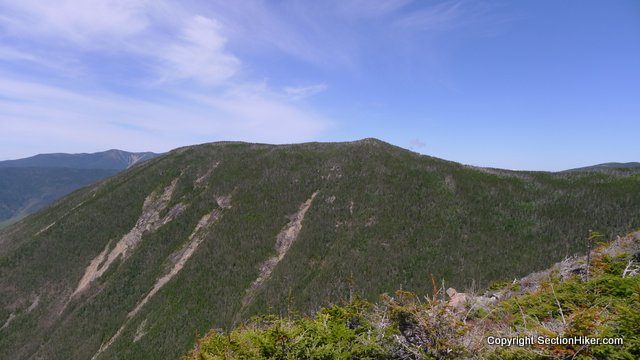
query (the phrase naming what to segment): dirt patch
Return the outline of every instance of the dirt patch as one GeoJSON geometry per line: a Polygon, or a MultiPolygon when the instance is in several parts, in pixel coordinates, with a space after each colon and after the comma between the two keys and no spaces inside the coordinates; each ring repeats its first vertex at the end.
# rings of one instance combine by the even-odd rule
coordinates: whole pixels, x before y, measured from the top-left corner
{"type": "Polygon", "coordinates": [[[16,316],[14,313],[11,313],[6,321],[0,329],[1,330],[2,330],[7,327],[8,327],[11,322],[16,316]]]}
{"type": "Polygon", "coordinates": [[[146,318],[138,327],[136,331],[136,333],[133,340],[134,343],[140,340],[147,332],[147,324],[148,320],[146,318]]]}
{"type": "Polygon", "coordinates": [[[246,293],[242,301],[243,306],[250,304],[257,290],[262,286],[265,281],[269,279],[273,271],[278,264],[284,257],[293,243],[297,238],[302,227],[302,222],[306,213],[311,205],[318,192],[319,191],[315,191],[308,200],[301,204],[298,211],[292,216],[290,221],[281,231],[277,236],[275,245],[276,255],[266,260],[260,267],[260,272],[256,280],[247,288],[246,293]]]}
{"type": "Polygon", "coordinates": [[[40,300],[40,296],[38,294],[38,297],[37,295],[31,305],[26,309],[27,313],[29,313],[33,311],[38,305],[40,300]]]}
{"type": "Polygon", "coordinates": [[[216,202],[221,208],[226,209],[231,208],[231,198],[232,200],[231,194],[224,196],[220,196],[216,197],[216,202]]]}
{"type": "Polygon", "coordinates": [[[34,236],[37,236],[49,229],[57,223],[55,221],[40,230],[36,233],[35,232],[34,236]]]}
{"type": "Polygon", "coordinates": [[[455,192],[456,188],[456,183],[452,175],[446,175],[444,181],[446,187],[449,191],[454,192],[455,192]]]}
{"type": "Polygon", "coordinates": [[[98,351],[92,356],[91,360],[95,360],[98,356],[111,346],[116,339],[120,336],[125,327],[124,324],[107,343],[102,344],[98,351]]]}
{"type": "Polygon", "coordinates": [[[198,223],[189,237],[190,242],[180,250],[177,253],[178,256],[173,255],[169,258],[178,258],[169,272],[157,280],[150,292],[137,305],[126,317],[131,318],[136,315],[141,308],[167,283],[182,269],[187,261],[193,254],[204,239],[204,235],[200,230],[217,221],[222,215],[220,211],[216,209],[211,212],[211,213],[204,215],[198,223]]]}
{"type": "Polygon", "coordinates": [[[366,227],[370,227],[376,224],[377,222],[377,220],[375,216],[371,216],[373,217],[368,218],[364,226],[366,227]]]}
{"type": "Polygon", "coordinates": [[[212,166],[208,169],[206,173],[199,177],[194,181],[194,185],[197,187],[202,185],[207,178],[212,174],[213,170],[214,170],[219,166],[220,162],[219,161],[212,163],[212,166]]]}
{"type": "MultiPolygon", "coordinates": [[[[84,200],[79,203],[59,217],[59,219],[63,219],[71,213],[76,210],[87,202],[89,200],[84,200]]],[[[49,229],[56,224],[56,221],[55,221],[43,228],[34,234],[34,236],[37,236],[49,229]]],[[[96,189],[93,189],[91,199],[95,198],[96,194],[96,192],[95,194],[96,189]]]]}

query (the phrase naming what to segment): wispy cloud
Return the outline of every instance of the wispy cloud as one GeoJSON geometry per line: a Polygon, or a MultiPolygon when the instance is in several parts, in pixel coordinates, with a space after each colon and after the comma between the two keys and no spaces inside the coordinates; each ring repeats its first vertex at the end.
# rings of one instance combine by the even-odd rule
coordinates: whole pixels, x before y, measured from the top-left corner
{"type": "Polygon", "coordinates": [[[104,41],[116,42],[147,29],[149,22],[147,16],[151,2],[144,0],[110,0],[106,1],[94,0],[60,0],[53,4],[36,0],[22,0],[18,2],[4,1],[0,6],[5,15],[0,21],[5,30],[14,35],[22,37],[53,38],[57,40],[79,44],[90,47],[104,46],[104,41]],[[103,40],[99,44],[95,40],[103,40]]]}
{"type": "Polygon", "coordinates": [[[240,66],[240,60],[225,50],[226,39],[220,33],[220,24],[213,19],[201,16],[194,16],[186,25],[178,42],[161,51],[160,55],[166,66],[162,69],[164,79],[192,79],[208,85],[215,85],[220,84],[229,79],[237,72],[240,66]]]}
{"type": "Polygon", "coordinates": [[[378,1],[360,0],[343,0],[334,2],[337,10],[341,15],[345,15],[352,18],[366,18],[386,16],[394,13],[408,5],[413,1],[411,0],[382,0],[378,1]]]}
{"type": "Polygon", "coordinates": [[[328,88],[326,84],[314,84],[314,85],[291,87],[285,87],[284,91],[291,99],[296,100],[302,99],[308,97],[315,95],[324,91],[328,88]]]}
{"type": "Polygon", "coordinates": [[[163,1],[133,0],[62,0],[54,6],[35,0],[0,3],[0,10],[8,15],[0,18],[0,29],[9,40],[0,52],[6,60],[10,55],[15,60],[26,60],[52,63],[55,59],[66,62],[79,60],[87,73],[96,74],[104,65],[117,66],[113,61],[126,61],[135,58],[131,65],[145,67],[138,76],[153,74],[157,78],[145,80],[152,82],[161,82],[169,80],[190,79],[209,85],[218,85],[233,76],[238,70],[241,61],[225,50],[226,39],[221,33],[221,26],[215,19],[194,14],[176,4],[163,1]]]}
{"type": "Polygon", "coordinates": [[[463,8],[461,1],[448,1],[434,6],[412,12],[404,15],[395,21],[394,25],[407,30],[430,31],[436,31],[448,29],[457,23],[456,20],[461,16],[463,8]]]}
{"type": "MultiPolygon", "coordinates": [[[[244,69],[244,61],[228,47],[228,43],[233,43],[233,49],[239,49],[249,53],[275,50],[318,67],[357,69],[359,61],[367,61],[361,49],[371,46],[371,39],[385,34],[385,28],[410,32],[421,31],[438,31],[454,27],[461,22],[470,7],[465,1],[447,1],[428,7],[416,7],[412,0],[391,0],[372,2],[360,0],[329,1],[325,4],[290,2],[273,3],[254,0],[235,2],[212,0],[205,5],[194,2],[181,4],[160,0],[60,0],[55,6],[36,0],[24,0],[18,2],[0,1],[0,30],[7,38],[15,50],[23,43],[21,53],[43,61],[60,58],[67,62],[93,57],[108,57],[111,62],[119,57],[136,57],[136,63],[145,67],[136,76],[153,75],[157,78],[139,79],[153,82],[189,79],[205,85],[219,85],[232,78],[244,69]]],[[[85,61],[79,68],[92,66],[85,61]]]]}
{"type": "Polygon", "coordinates": [[[474,2],[466,0],[449,0],[430,6],[421,8],[414,11],[403,13],[392,23],[394,27],[405,31],[412,32],[438,34],[448,31],[470,27],[474,29],[473,34],[484,33],[490,33],[494,29],[496,24],[504,23],[509,21],[509,19],[487,15],[493,6],[483,2],[474,2]]]}
{"type": "Polygon", "coordinates": [[[261,80],[254,83],[239,75],[243,67],[241,59],[227,48],[227,34],[234,28],[210,13],[201,13],[170,3],[140,0],[128,1],[64,0],[54,6],[36,1],[26,0],[19,2],[0,2],[0,31],[8,41],[0,47],[0,66],[23,68],[25,61],[42,67],[37,70],[49,76],[35,77],[0,69],[0,152],[2,157],[9,156],[14,149],[47,147],[56,151],[88,151],[119,146],[130,149],[163,151],[191,143],[230,139],[274,143],[285,143],[313,140],[328,129],[330,121],[310,108],[290,101],[292,97],[300,98],[322,91],[320,87],[292,90],[292,94],[273,91],[261,80]],[[128,67],[130,76],[115,84],[116,91],[100,85],[115,81],[106,69],[128,67]],[[64,67],[74,61],[82,73],[68,74],[56,71],[47,72],[46,68],[64,67]],[[11,139],[20,139],[19,145],[11,139]]]}
{"type": "Polygon", "coordinates": [[[465,3],[456,1],[425,8],[410,0],[391,0],[372,2],[360,0],[333,0],[323,3],[289,1],[271,2],[256,0],[233,2],[221,0],[178,2],[163,0],[59,0],[55,5],[37,0],[0,1],[0,100],[0,146],[4,155],[8,146],[18,147],[14,139],[33,144],[46,144],[62,151],[73,145],[75,149],[137,145],[139,149],[162,150],[198,141],[229,139],[281,143],[317,139],[327,132],[333,123],[313,107],[313,96],[336,89],[330,79],[324,79],[326,69],[350,72],[367,60],[368,51],[394,53],[396,42],[379,43],[378,39],[392,33],[429,31],[447,28],[464,16],[465,3]],[[271,67],[261,67],[264,59],[271,67]]]}
{"type": "Polygon", "coordinates": [[[37,62],[39,58],[37,58],[31,54],[10,47],[4,46],[0,46],[0,60],[7,60],[28,61],[37,62]]]}
{"type": "Polygon", "coordinates": [[[343,39],[326,37],[326,33],[333,33],[332,26],[326,26],[330,22],[326,15],[326,6],[314,4],[313,2],[298,3],[285,1],[279,3],[256,0],[248,0],[239,2],[219,1],[211,1],[209,13],[219,19],[227,28],[231,40],[236,42],[240,47],[248,48],[252,51],[276,51],[316,65],[343,63],[349,60],[343,53],[343,39]]]}
{"type": "Polygon", "coordinates": [[[265,88],[250,86],[238,86],[220,93],[203,94],[187,93],[174,97],[171,104],[165,104],[161,101],[136,99],[107,93],[93,93],[89,96],[73,90],[19,80],[10,80],[6,75],[0,77],[0,117],[2,124],[0,153],[8,158],[17,146],[11,139],[20,139],[21,146],[41,147],[45,145],[58,151],[83,151],[104,149],[119,146],[129,149],[163,151],[190,143],[232,139],[258,142],[287,143],[312,140],[328,129],[331,121],[309,110],[294,106],[265,88]]]}

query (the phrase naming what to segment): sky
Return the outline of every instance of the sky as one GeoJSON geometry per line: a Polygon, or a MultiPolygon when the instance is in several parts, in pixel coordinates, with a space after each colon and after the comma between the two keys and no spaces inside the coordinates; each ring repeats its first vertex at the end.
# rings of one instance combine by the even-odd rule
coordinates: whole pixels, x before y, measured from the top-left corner
{"type": "Polygon", "coordinates": [[[180,146],[227,140],[281,144],[315,141],[349,141],[373,137],[413,151],[471,165],[499,168],[554,171],[606,162],[640,161],[640,1],[601,1],[579,0],[477,1],[367,0],[280,1],[154,0],[59,0],[54,3],[40,0],[0,0],[0,161],[53,152],[81,153],[113,149],[163,152],[180,146]]]}

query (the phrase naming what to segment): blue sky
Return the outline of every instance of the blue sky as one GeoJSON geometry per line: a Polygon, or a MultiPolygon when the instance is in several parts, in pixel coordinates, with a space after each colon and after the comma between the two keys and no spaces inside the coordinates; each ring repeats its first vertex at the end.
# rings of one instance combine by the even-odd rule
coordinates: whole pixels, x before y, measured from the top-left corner
{"type": "Polygon", "coordinates": [[[115,148],[133,151],[164,151],[183,145],[224,140],[277,143],[354,140],[371,136],[425,154],[473,165],[517,169],[557,170],[611,161],[640,161],[640,1],[434,1],[388,0],[265,1],[61,0],[55,3],[36,0],[0,0],[0,159],[18,158],[46,152],[92,152],[115,148]]]}

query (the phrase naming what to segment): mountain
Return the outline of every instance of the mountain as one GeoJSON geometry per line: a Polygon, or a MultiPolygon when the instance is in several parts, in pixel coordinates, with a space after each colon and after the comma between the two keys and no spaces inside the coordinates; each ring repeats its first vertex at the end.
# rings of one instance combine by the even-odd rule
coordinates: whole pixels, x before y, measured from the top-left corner
{"type": "Polygon", "coordinates": [[[119,150],[111,150],[103,152],[88,154],[42,154],[27,158],[15,160],[0,161],[0,228],[44,207],[65,195],[79,188],[109,176],[159,155],[150,152],[138,153],[132,153],[119,150]]]}
{"type": "Polygon", "coordinates": [[[112,149],[107,151],[94,153],[68,154],[64,153],[40,154],[30,157],[21,159],[0,161],[0,168],[23,168],[27,167],[44,168],[62,168],[85,169],[109,169],[122,170],[130,167],[138,163],[158,156],[159,154],[148,152],[137,152],[135,153],[112,149]]]}
{"type": "Polygon", "coordinates": [[[373,139],[353,142],[271,145],[224,142],[181,148],[76,191],[47,208],[0,231],[0,358],[102,359],[107,358],[175,358],[191,350],[196,339],[213,328],[230,329],[257,314],[298,312],[306,314],[356,295],[371,300],[399,288],[428,296],[432,290],[432,281],[461,289],[473,286],[484,287],[494,280],[519,278],[576,253],[584,253],[589,229],[601,231],[610,238],[640,226],[640,174],[522,172],[475,168],[411,152],[373,139]]]}
{"type": "Polygon", "coordinates": [[[376,305],[355,297],[347,305],[324,307],[312,317],[293,314],[264,316],[226,333],[213,331],[198,342],[193,351],[182,359],[290,359],[313,358],[428,359],[634,359],[640,358],[640,257],[640,232],[635,232],[593,250],[591,263],[585,256],[568,258],[548,269],[509,282],[495,283],[483,294],[461,293],[452,288],[439,290],[430,298],[400,290],[391,295],[383,294],[376,305]],[[611,344],[585,343],[585,338],[602,340],[606,338],[617,342],[611,344]]]}
{"type": "Polygon", "coordinates": [[[629,162],[625,163],[612,162],[608,163],[604,163],[591,166],[584,167],[566,170],[563,172],[617,172],[636,173],[640,173],[640,162],[629,162]]]}
{"type": "Polygon", "coordinates": [[[81,169],[59,168],[27,168],[0,168],[0,224],[4,221],[9,222],[17,220],[44,207],[67,194],[77,189],[114,174],[119,171],[114,169],[81,169]]]}

